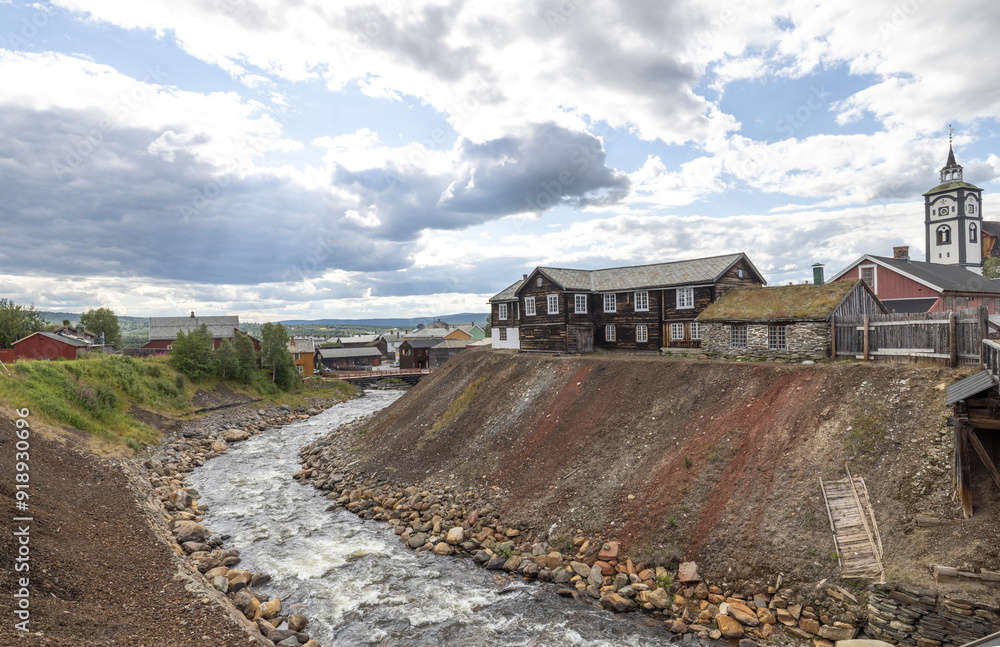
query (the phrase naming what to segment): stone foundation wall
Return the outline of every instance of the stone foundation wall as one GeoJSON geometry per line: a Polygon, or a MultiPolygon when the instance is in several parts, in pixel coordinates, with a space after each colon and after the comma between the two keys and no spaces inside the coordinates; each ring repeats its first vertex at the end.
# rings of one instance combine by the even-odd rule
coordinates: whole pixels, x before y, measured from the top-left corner
{"type": "Polygon", "coordinates": [[[865,631],[874,638],[904,646],[925,647],[957,647],[991,634],[1000,631],[1000,607],[978,603],[952,596],[935,594],[902,584],[890,584],[883,583],[874,585],[869,591],[868,622],[865,631]]]}
{"type": "Polygon", "coordinates": [[[786,324],[786,350],[768,350],[768,324],[747,323],[747,348],[731,348],[730,323],[702,323],[702,351],[709,356],[751,360],[770,359],[780,359],[794,361],[828,359],[830,352],[830,329],[828,322],[800,322],[786,324]]]}

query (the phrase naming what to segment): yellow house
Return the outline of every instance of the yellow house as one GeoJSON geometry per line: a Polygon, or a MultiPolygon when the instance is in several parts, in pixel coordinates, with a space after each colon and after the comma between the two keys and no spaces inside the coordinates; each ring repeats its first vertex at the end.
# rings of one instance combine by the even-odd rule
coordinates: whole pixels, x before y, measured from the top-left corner
{"type": "Polygon", "coordinates": [[[314,373],[314,362],[315,348],[313,339],[291,338],[289,342],[289,350],[292,354],[293,360],[298,374],[307,377],[311,377],[314,373]]]}

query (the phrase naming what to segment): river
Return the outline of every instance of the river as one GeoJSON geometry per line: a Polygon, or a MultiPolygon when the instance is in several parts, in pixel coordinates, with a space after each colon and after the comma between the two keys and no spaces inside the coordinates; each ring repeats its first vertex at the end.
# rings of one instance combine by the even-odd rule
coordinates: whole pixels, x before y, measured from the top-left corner
{"type": "Polygon", "coordinates": [[[201,493],[201,502],[210,505],[204,522],[214,533],[231,535],[225,546],[240,548],[242,560],[239,568],[268,573],[274,578],[259,592],[282,599],[286,611],[292,605],[310,620],[306,632],[324,645],[415,645],[583,646],[587,647],[668,644],[670,634],[644,614],[614,615],[556,595],[553,588],[510,580],[472,564],[471,560],[430,554],[419,556],[405,548],[386,523],[363,520],[345,511],[326,512],[329,502],[314,488],[291,478],[300,467],[298,452],[302,446],[342,424],[384,408],[403,393],[398,391],[373,391],[360,398],[335,405],[319,415],[281,428],[266,430],[205,463],[191,474],[187,482],[201,493]]]}

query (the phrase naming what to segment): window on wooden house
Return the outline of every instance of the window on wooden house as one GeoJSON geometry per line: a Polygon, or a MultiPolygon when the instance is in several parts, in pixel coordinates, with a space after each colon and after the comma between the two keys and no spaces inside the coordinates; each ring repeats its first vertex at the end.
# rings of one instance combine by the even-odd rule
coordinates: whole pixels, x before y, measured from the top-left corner
{"type": "Polygon", "coordinates": [[[954,297],[944,297],[944,308],[948,310],[954,309],[954,297]]]}
{"type": "Polygon", "coordinates": [[[747,325],[743,324],[733,324],[730,326],[731,340],[730,348],[747,348],[747,325]]]}
{"type": "Polygon", "coordinates": [[[559,303],[558,295],[547,295],[547,314],[558,314],[559,310],[559,303]]]}
{"type": "Polygon", "coordinates": [[[647,326],[641,324],[636,326],[636,343],[648,343],[648,333],[647,326]]]}
{"type": "Polygon", "coordinates": [[[613,294],[604,294],[604,313],[614,313],[617,311],[616,298],[617,294],[611,293],[613,294]]]}
{"type": "Polygon", "coordinates": [[[969,307],[969,297],[955,297],[955,308],[965,308],[969,307]]]}
{"type": "Polygon", "coordinates": [[[536,314],[535,307],[535,297],[525,297],[525,316],[533,316],[536,314]]]}
{"type": "Polygon", "coordinates": [[[676,307],[679,309],[688,309],[694,307],[694,301],[693,288],[688,287],[686,288],[679,288],[676,290],[677,296],[677,303],[676,307]]]}
{"type": "Polygon", "coordinates": [[[860,269],[861,279],[868,287],[874,289],[874,279],[875,269],[872,265],[868,267],[863,267],[860,269]]]}
{"type": "Polygon", "coordinates": [[[786,335],[786,326],[782,325],[777,325],[775,326],[768,326],[768,348],[771,350],[787,350],[786,335]]]}
{"type": "Polygon", "coordinates": [[[543,280],[541,276],[537,277],[536,282],[537,287],[542,287],[543,283],[543,280]]]}
{"type": "Polygon", "coordinates": [[[502,320],[506,320],[508,318],[507,305],[508,304],[502,303],[498,305],[498,319],[502,320]]]}
{"type": "Polygon", "coordinates": [[[691,328],[691,340],[701,340],[700,329],[700,322],[693,322],[690,324],[691,328]]]}
{"type": "Polygon", "coordinates": [[[605,337],[606,341],[611,342],[616,341],[616,336],[615,325],[610,324],[605,326],[605,337]]]}
{"type": "Polygon", "coordinates": [[[294,356],[294,360],[296,361],[300,361],[300,353],[295,353],[294,356]]]}
{"type": "Polygon", "coordinates": [[[499,340],[502,341],[507,341],[507,328],[502,326],[499,330],[499,340]]]}
{"type": "Polygon", "coordinates": [[[684,323],[671,323],[671,340],[684,340],[684,323]]]}
{"type": "Polygon", "coordinates": [[[577,294],[574,298],[575,314],[587,314],[587,295],[577,294]]]}
{"type": "Polygon", "coordinates": [[[649,311],[649,304],[648,291],[636,291],[635,294],[635,311],[649,311]]]}

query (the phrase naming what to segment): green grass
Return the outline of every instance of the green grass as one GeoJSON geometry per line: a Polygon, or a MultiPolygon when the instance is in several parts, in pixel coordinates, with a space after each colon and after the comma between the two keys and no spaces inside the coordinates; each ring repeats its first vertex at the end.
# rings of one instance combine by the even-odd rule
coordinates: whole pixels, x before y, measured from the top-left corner
{"type": "Polygon", "coordinates": [[[431,429],[423,433],[420,438],[419,442],[424,443],[437,437],[442,429],[460,416],[472,403],[481,387],[486,383],[488,376],[481,376],[469,384],[458,397],[454,400],[446,411],[438,417],[431,429]]]}

